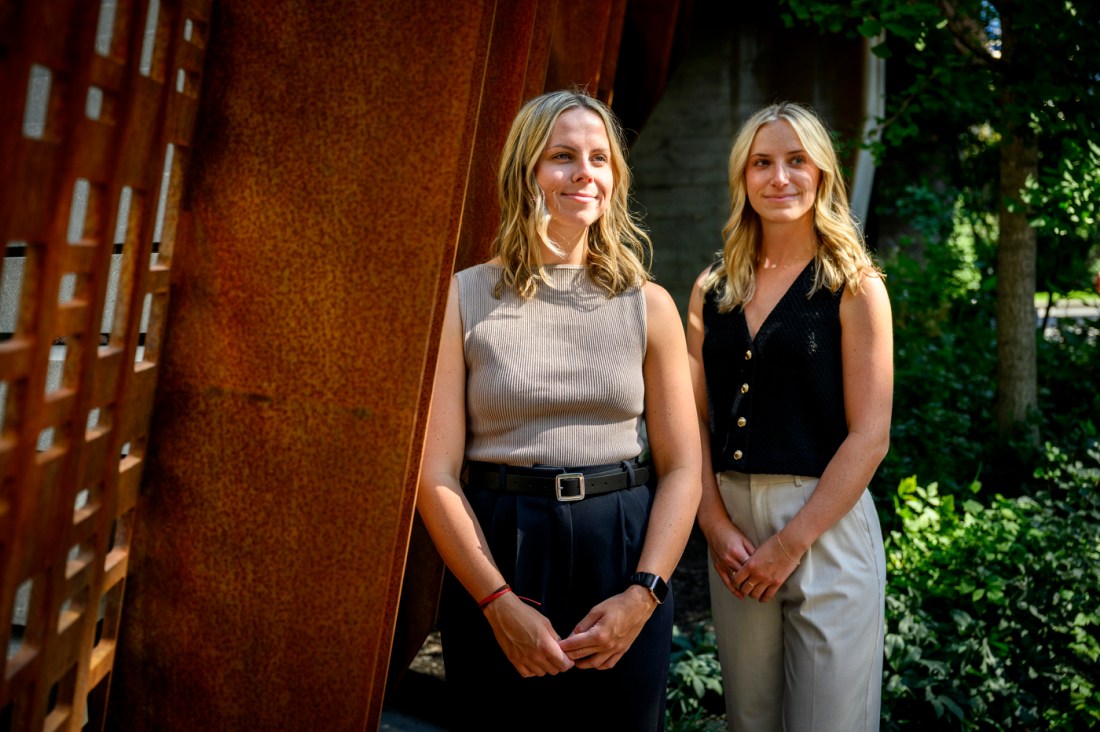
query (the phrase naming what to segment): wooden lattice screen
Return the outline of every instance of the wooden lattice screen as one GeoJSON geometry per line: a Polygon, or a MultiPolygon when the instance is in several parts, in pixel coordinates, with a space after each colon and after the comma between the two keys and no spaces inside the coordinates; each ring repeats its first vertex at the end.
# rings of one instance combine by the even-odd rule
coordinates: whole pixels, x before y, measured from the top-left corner
{"type": "Polygon", "coordinates": [[[0,627],[7,650],[0,690],[0,730],[72,730],[101,729],[118,633],[129,550],[163,334],[173,248],[186,238],[187,220],[178,210],[197,110],[212,0],[0,0],[0,246],[4,247],[0,296],[0,562],[0,627]]]}

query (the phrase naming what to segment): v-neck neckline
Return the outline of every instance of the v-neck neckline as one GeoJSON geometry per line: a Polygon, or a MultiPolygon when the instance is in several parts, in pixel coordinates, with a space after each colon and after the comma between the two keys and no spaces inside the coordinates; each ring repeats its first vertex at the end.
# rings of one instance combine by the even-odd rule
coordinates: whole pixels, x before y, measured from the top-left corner
{"type": "Polygon", "coordinates": [[[801,281],[809,268],[813,266],[815,260],[811,258],[799,274],[794,278],[781,297],[776,302],[771,309],[760,323],[756,333],[752,333],[748,321],[744,306],[741,307],[741,312],[745,330],[751,344],[755,345],[758,337],[768,323],[774,313],[792,293],[795,289],[795,285],[801,281]]]}

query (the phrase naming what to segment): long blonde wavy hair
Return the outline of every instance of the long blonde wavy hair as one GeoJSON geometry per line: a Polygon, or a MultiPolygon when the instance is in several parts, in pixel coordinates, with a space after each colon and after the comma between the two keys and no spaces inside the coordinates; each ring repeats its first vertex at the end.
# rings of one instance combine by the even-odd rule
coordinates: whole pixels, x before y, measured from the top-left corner
{"type": "Polygon", "coordinates": [[[835,292],[845,285],[858,294],[864,275],[884,276],[867,252],[863,239],[853,220],[835,149],[825,125],[813,110],[805,106],[782,101],[757,111],[743,124],[733,143],[728,166],[731,214],[723,229],[724,243],[721,259],[704,280],[703,292],[717,288],[719,312],[726,312],[751,300],[755,291],[755,274],[761,254],[762,230],[759,216],[749,204],[745,182],[745,171],[752,145],[759,128],[782,119],[791,125],[810,158],[821,171],[813,209],[813,224],[817,244],[815,251],[814,282],[808,297],[823,287],[835,292]]]}
{"type": "Polygon", "coordinates": [[[536,167],[560,115],[570,109],[581,108],[595,113],[602,119],[609,139],[613,184],[608,209],[588,230],[587,270],[591,279],[613,296],[652,278],[647,267],[652,253],[650,240],[629,209],[631,174],[626,164],[621,126],[607,105],[583,93],[572,91],[553,91],[532,99],[523,105],[513,122],[503,150],[498,179],[501,219],[492,252],[502,260],[503,271],[493,293],[498,299],[508,287],[524,299],[532,299],[540,283],[547,283],[540,251],[542,243],[554,252],[559,249],[548,237],[551,214],[536,178],[536,167]]]}

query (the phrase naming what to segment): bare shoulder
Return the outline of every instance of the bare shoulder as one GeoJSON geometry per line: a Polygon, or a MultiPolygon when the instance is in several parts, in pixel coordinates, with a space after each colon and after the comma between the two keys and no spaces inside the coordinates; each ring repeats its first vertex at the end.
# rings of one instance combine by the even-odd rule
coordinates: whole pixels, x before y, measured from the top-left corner
{"type": "Polygon", "coordinates": [[[706,280],[711,273],[713,265],[709,265],[702,270],[695,280],[694,285],[694,289],[702,292],[706,280]]]}
{"type": "Polygon", "coordinates": [[[642,287],[646,307],[647,327],[647,339],[652,347],[655,343],[659,345],[668,338],[672,332],[682,332],[682,321],[677,307],[670,294],[661,286],[651,282],[646,282],[642,287]]]}
{"type": "Polygon", "coordinates": [[[652,281],[648,281],[642,284],[643,295],[645,296],[647,308],[660,307],[670,307],[675,308],[672,298],[665,288],[652,281]]]}
{"type": "Polygon", "coordinates": [[[842,328],[855,334],[864,333],[889,333],[892,329],[891,323],[892,319],[891,308],[887,291],[882,277],[875,274],[868,274],[863,277],[859,291],[854,294],[849,288],[845,288],[841,300],[840,315],[842,328]]]}
{"type": "Polygon", "coordinates": [[[862,277],[858,292],[853,292],[848,287],[844,288],[842,299],[842,306],[848,309],[875,309],[884,308],[889,309],[889,299],[883,276],[870,272],[862,277]]]}

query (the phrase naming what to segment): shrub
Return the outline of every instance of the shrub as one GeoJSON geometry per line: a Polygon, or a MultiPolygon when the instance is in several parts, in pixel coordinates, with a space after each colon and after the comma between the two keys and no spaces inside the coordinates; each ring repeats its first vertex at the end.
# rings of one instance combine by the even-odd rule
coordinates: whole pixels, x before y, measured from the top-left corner
{"type": "Polygon", "coordinates": [[[1056,448],[1048,448],[1048,464],[1036,476],[1046,486],[1034,495],[1010,499],[997,495],[986,506],[971,497],[957,506],[953,495],[940,495],[935,483],[921,488],[913,477],[900,483],[894,503],[900,526],[887,537],[888,567],[886,665],[884,670],[883,729],[899,729],[910,726],[967,729],[1085,729],[1100,724],[1100,499],[1100,454],[1094,446],[1089,455],[1091,466],[1072,461],[1056,448]]]}
{"type": "Polygon", "coordinates": [[[670,663],[666,725],[667,732],[687,732],[691,730],[722,730],[726,727],[720,716],[724,709],[723,687],[713,628],[709,624],[699,623],[694,626],[688,634],[684,634],[678,627],[674,627],[670,663]]]}

